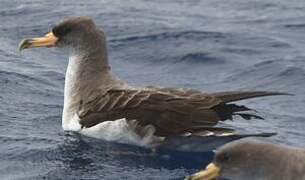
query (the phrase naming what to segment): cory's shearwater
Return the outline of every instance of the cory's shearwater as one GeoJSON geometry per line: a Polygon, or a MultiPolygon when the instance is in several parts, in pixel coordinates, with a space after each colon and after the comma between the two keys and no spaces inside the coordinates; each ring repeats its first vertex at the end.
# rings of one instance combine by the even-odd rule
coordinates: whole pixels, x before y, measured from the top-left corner
{"type": "Polygon", "coordinates": [[[64,98],[64,106],[62,120],[62,126],[65,131],[75,131],[85,135],[110,141],[115,141],[140,145],[142,146],[153,147],[161,144],[167,140],[167,137],[194,137],[198,138],[213,137],[226,137],[229,141],[249,136],[268,136],[273,134],[263,134],[239,135],[234,133],[232,129],[214,127],[218,122],[232,119],[234,115],[238,115],[245,119],[260,118],[260,117],[251,113],[249,108],[232,103],[233,102],[245,99],[273,95],[280,95],[283,93],[261,91],[245,92],[236,91],[230,92],[204,93],[198,91],[169,88],[149,87],[140,88],[136,87],[132,87],[123,82],[112,73],[108,61],[105,33],[96,26],[90,17],[76,17],[61,22],[52,28],[51,32],[42,37],[38,38],[26,39],[21,42],[19,48],[21,50],[28,48],[41,47],[57,47],[68,50],[69,54],[69,64],[66,72],[64,98]]]}
{"type": "Polygon", "coordinates": [[[267,143],[245,139],[229,143],[221,147],[216,151],[213,162],[208,165],[206,169],[191,176],[185,179],[192,180],[212,180],[220,178],[226,178],[234,180],[305,180],[305,150],[303,149],[294,148],[267,143]]]}

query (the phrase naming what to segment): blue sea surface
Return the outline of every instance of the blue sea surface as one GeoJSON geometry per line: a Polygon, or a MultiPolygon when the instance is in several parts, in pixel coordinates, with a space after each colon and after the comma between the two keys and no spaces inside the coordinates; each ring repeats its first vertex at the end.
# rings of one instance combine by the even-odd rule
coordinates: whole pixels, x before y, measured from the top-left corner
{"type": "Polygon", "coordinates": [[[238,118],[234,121],[224,122],[222,125],[247,133],[267,132],[277,132],[278,134],[267,141],[300,147],[305,147],[305,105],[305,0],[232,0],[228,1],[222,0],[156,0],[152,1],[142,0],[90,0],[86,1],[74,0],[63,1],[59,0],[46,1],[40,0],[0,0],[0,166],[0,179],[8,180],[63,179],[179,179],[204,167],[212,157],[212,152],[198,153],[183,153],[172,151],[155,152],[137,147],[101,141],[76,134],[63,132],[61,125],[61,117],[63,106],[63,92],[65,72],[68,61],[68,55],[58,49],[32,49],[19,53],[17,49],[18,43],[25,38],[41,36],[50,31],[51,27],[62,19],[75,16],[91,16],[99,27],[104,29],[108,38],[109,57],[113,71],[122,79],[137,86],[154,85],[197,89],[208,92],[235,90],[266,90],[292,93],[296,96],[285,96],[269,97],[240,102],[256,110],[266,119],[246,121],[238,118]]]}

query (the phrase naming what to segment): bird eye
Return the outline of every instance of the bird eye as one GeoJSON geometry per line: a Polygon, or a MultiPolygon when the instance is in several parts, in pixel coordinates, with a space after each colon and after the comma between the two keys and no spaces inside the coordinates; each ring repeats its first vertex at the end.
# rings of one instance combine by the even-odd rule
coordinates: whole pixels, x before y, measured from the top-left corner
{"type": "Polygon", "coordinates": [[[52,31],[53,32],[55,36],[59,37],[67,35],[70,31],[71,32],[72,29],[70,27],[64,26],[60,26],[58,27],[54,27],[52,31]]]}
{"type": "Polygon", "coordinates": [[[220,154],[217,158],[217,162],[218,161],[222,163],[227,162],[230,160],[230,156],[226,153],[224,153],[220,154]]]}

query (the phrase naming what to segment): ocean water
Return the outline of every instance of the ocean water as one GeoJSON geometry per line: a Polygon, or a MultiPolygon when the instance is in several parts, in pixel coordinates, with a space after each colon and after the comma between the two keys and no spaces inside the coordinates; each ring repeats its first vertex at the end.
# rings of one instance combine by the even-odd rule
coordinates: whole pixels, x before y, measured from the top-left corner
{"type": "Polygon", "coordinates": [[[190,1],[174,0],[127,0],[123,1],[103,0],[90,0],[86,1],[74,0],[63,1],[57,0],[50,1],[34,0],[0,0],[0,158],[0,179],[118,179],[179,179],[204,167],[212,156],[212,152],[200,153],[154,152],[136,147],[97,140],[70,133],[64,133],[61,127],[61,118],[63,103],[64,76],[68,60],[66,54],[56,49],[33,49],[19,53],[17,49],[18,43],[24,38],[40,36],[49,31],[59,20],[70,17],[87,15],[92,17],[98,26],[106,31],[108,38],[109,58],[114,72],[121,78],[133,85],[158,85],[162,86],[191,88],[209,92],[229,90],[266,90],[292,93],[296,96],[287,96],[269,97],[240,102],[255,109],[266,119],[246,121],[238,118],[234,121],[226,122],[222,125],[234,128],[243,132],[277,132],[278,134],[267,141],[300,147],[305,147],[305,115],[305,21],[305,1],[301,0],[230,0],[194,0],[190,1]]]}

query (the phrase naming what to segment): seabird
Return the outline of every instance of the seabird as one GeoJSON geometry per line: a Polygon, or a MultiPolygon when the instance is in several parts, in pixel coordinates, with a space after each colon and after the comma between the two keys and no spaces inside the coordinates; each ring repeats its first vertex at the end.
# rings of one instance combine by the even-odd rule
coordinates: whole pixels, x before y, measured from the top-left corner
{"type": "Polygon", "coordinates": [[[206,169],[191,176],[186,178],[188,180],[212,180],[220,178],[226,178],[234,180],[305,180],[305,149],[300,149],[277,145],[253,140],[244,139],[229,143],[219,148],[215,153],[213,162],[208,165],[206,169]]]}
{"type": "MultiPolygon", "coordinates": [[[[259,116],[249,113],[249,108],[231,103],[236,101],[263,96],[282,95],[282,93],[261,91],[251,92],[245,92],[235,91],[231,92],[203,93],[199,91],[178,89],[171,88],[149,87],[139,88],[130,86],[118,78],[111,72],[107,54],[105,33],[96,26],[90,17],[74,17],[61,22],[52,28],[51,32],[42,37],[23,40],[19,46],[20,50],[37,47],[58,47],[62,49],[66,49],[69,53],[69,63],[66,71],[64,97],[64,105],[62,119],[62,126],[65,131],[75,131],[88,136],[103,139],[109,141],[114,141],[140,145],[140,146],[153,147],[159,145],[166,141],[169,137],[210,137],[212,136],[219,137],[223,136],[235,139],[245,137],[242,135],[235,134],[232,129],[214,127],[218,122],[230,119],[235,115],[238,115],[245,119],[256,118],[260,118],[259,116]]],[[[273,134],[254,134],[254,136],[269,136],[273,134]]]]}

